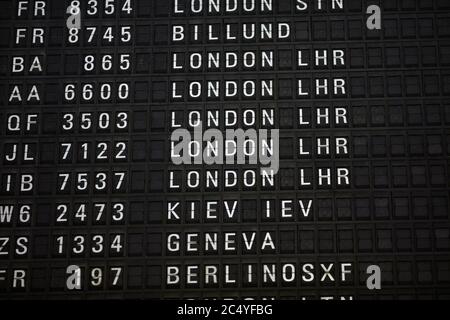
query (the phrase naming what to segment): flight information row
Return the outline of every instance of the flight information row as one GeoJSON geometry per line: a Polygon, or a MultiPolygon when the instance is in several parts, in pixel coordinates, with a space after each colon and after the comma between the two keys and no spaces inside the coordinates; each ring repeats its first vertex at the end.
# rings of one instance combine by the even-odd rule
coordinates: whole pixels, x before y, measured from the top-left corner
{"type": "MultiPolygon", "coordinates": [[[[346,0],[348,1],[336,0],[323,1],[315,0],[247,0],[243,1],[205,0],[200,1],[186,0],[157,1],[153,0],[90,0],[86,2],[74,0],[57,1],[53,1],[24,1],[16,7],[10,1],[2,1],[0,6],[1,18],[18,21],[27,20],[38,20],[59,19],[66,18],[67,8],[75,8],[71,12],[79,12],[83,19],[93,19],[100,18],[104,19],[129,18],[197,17],[238,16],[250,16],[255,15],[270,16],[278,14],[320,14],[324,15],[345,13],[345,15],[358,14],[363,15],[367,7],[375,3],[371,1],[346,0]]],[[[392,0],[387,3],[383,2],[377,4],[387,13],[399,11],[407,13],[421,13],[450,8],[449,4],[444,0],[421,0],[417,1],[403,0],[392,0]]]]}
{"type": "MultiPolygon", "coordinates": [[[[450,102],[428,100],[423,102],[415,99],[407,103],[399,101],[373,101],[368,104],[366,101],[355,101],[348,104],[336,102],[331,107],[329,102],[318,102],[314,104],[303,102],[297,106],[287,103],[269,104],[225,104],[222,109],[218,105],[210,106],[193,105],[181,106],[121,107],[114,111],[107,107],[93,109],[92,106],[81,106],[76,108],[69,106],[54,110],[50,108],[44,110],[31,107],[22,110],[6,108],[0,109],[0,136],[14,138],[20,136],[30,138],[40,135],[47,136],[57,133],[62,137],[77,134],[81,136],[94,133],[100,137],[109,133],[123,134],[132,132],[136,134],[149,132],[160,134],[183,128],[191,131],[198,127],[220,129],[254,128],[279,129],[282,134],[284,129],[296,130],[301,129],[304,134],[316,133],[320,135],[331,127],[354,135],[362,129],[369,130],[372,135],[394,135],[398,132],[420,135],[427,127],[432,135],[438,134],[435,130],[450,124],[450,102]],[[383,128],[383,134],[377,132],[378,128],[383,128]]],[[[361,132],[361,136],[368,136],[367,131],[361,132]]]]}
{"type": "Polygon", "coordinates": [[[281,72],[312,69],[323,70],[333,70],[371,68],[387,68],[420,67],[425,68],[450,66],[450,45],[438,45],[434,42],[420,43],[421,44],[405,43],[401,46],[394,44],[383,47],[369,45],[365,46],[355,45],[350,46],[337,44],[332,45],[332,49],[322,47],[313,49],[309,46],[303,46],[297,45],[295,49],[279,46],[275,49],[269,46],[227,47],[214,47],[205,49],[201,47],[189,47],[184,50],[176,49],[163,50],[159,49],[142,49],[132,53],[121,47],[116,54],[107,49],[91,51],[81,54],[71,53],[49,53],[45,56],[36,54],[19,55],[13,51],[0,54],[0,75],[17,77],[22,76],[81,75],[100,75],[140,73],[177,73],[194,72],[199,73],[260,71],[269,73],[275,71],[281,72]]]}
{"type": "Polygon", "coordinates": [[[362,191],[367,189],[406,188],[444,188],[449,186],[448,175],[449,165],[447,161],[432,161],[428,163],[417,161],[407,163],[403,160],[388,162],[352,162],[347,160],[332,163],[316,161],[314,165],[306,163],[282,165],[277,175],[273,169],[262,170],[253,166],[236,166],[197,168],[185,169],[178,167],[159,169],[153,165],[147,170],[144,166],[131,168],[127,166],[81,167],[64,169],[50,170],[51,167],[10,169],[6,168],[1,172],[0,195],[8,196],[21,195],[79,194],[94,195],[133,193],[188,192],[208,192],[274,190],[351,190],[355,188],[362,191]]]}
{"type": "Polygon", "coordinates": [[[27,105],[84,104],[95,103],[101,105],[109,104],[144,103],[231,101],[248,101],[253,100],[272,101],[277,100],[344,99],[348,97],[355,98],[386,98],[450,96],[450,70],[438,70],[412,71],[404,74],[397,72],[364,72],[307,74],[254,76],[256,75],[222,76],[212,75],[205,77],[194,75],[187,79],[180,76],[164,77],[152,77],[151,82],[147,78],[125,78],[121,80],[104,78],[100,80],[66,81],[62,83],[58,79],[14,81],[0,83],[1,105],[27,105]]]}
{"type": "MultiPolygon", "coordinates": [[[[0,156],[1,162],[5,169],[10,166],[40,164],[57,164],[62,165],[75,164],[84,165],[96,163],[100,164],[117,163],[140,163],[148,161],[162,163],[168,163],[180,154],[176,152],[173,141],[168,141],[166,137],[153,137],[148,140],[146,136],[116,136],[112,137],[108,136],[93,138],[86,136],[77,136],[57,139],[15,139],[7,138],[0,145],[0,156]]],[[[450,134],[443,135],[439,132],[431,133],[425,135],[411,132],[407,135],[397,132],[393,134],[388,133],[384,135],[374,134],[370,136],[347,132],[337,132],[332,135],[311,134],[307,133],[280,136],[278,144],[282,148],[278,158],[282,160],[321,159],[365,159],[382,160],[389,156],[396,160],[410,156],[434,159],[439,159],[444,155],[450,155],[450,134]]],[[[256,144],[255,140],[244,140],[243,145],[235,139],[225,140],[224,148],[220,148],[217,144],[204,142],[204,152],[218,153],[223,152],[230,158],[236,159],[236,146],[242,146],[249,157],[257,154],[256,144]]],[[[200,144],[194,141],[188,154],[193,162],[200,144]]],[[[274,144],[272,139],[262,141],[268,144],[274,144]]]]}
{"type": "Polygon", "coordinates": [[[25,27],[0,24],[0,48],[23,48],[27,47],[42,48],[59,48],[63,46],[69,49],[78,48],[124,46],[162,46],[171,44],[176,46],[195,45],[237,44],[258,43],[277,44],[312,41],[347,41],[357,43],[361,41],[381,40],[416,40],[449,39],[450,32],[449,14],[442,14],[419,16],[415,14],[400,19],[397,15],[385,14],[385,29],[372,31],[366,28],[366,21],[360,16],[339,19],[318,17],[312,20],[308,19],[286,17],[276,18],[246,18],[246,23],[236,19],[219,19],[204,21],[200,20],[196,23],[189,24],[182,20],[162,20],[151,23],[125,19],[108,23],[100,22],[95,23],[91,22],[83,23],[80,28],[66,28],[65,21],[49,22],[44,25],[37,22],[32,22],[25,27]]]}
{"type": "Polygon", "coordinates": [[[445,223],[431,229],[424,226],[415,228],[405,227],[394,229],[388,225],[377,225],[340,226],[336,228],[325,225],[316,228],[306,225],[298,228],[283,226],[276,228],[268,226],[258,230],[250,226],[237,229],[230,226],[228,230],[211,226],[207,227],[208,231],[198,227],[171,228],[163,232],[154,232],[159,230],[132,229],[128,227],[126,235],[123,230],[110,227],[107,231],[92,226],[88,232],[84,229],[64,230],[54,229],[50,232],[43,230],[27,231],[21,230],[13,235],[7,231],[0,231],[0,260],[24,260],[29,258],[60,259],[71,257],[106,257],[181,256],[233,256],[242,254],[246,256],[258,255],[269,256],[276,254],[301,254],[364,253],[373,253],[394,252],[402,253],[415,252],[439,252],[448,254],[450,250],[450,227],[445,223]]]}
{"type": "Polygon", "coordinates": [[[210,225],[221,224],[241,225],[256,222],[264,224],[302,222],[302,225],[314,226],[307,223],[313,222],[317,225],[331,221],[342,223],[353,221],[363,223],[369,221],[399,221],[420,220],[419,225],[423,227],[428,219],[449,219],[449,191],[425,191],[419,190],[414,192],[400,191],[358,191],[336,195],[332,195],[319,191],[314,193],[297,195],[284,192],[276,197],[271,194],[255,196],[247,195],[239,197],[233,196],[223,199],[213,195],[207,197],[201,196],[185,195],[177,197],[173,195],[162,196],[154,195],[144,197],[131,195],[125,200],[119,196],[106,197],[98,196],[94,199],[84,197],[80,195],[69,197],[62,195],[56,199],[44,197],[40,197],[34,200],[26,197],[2,199],[0,205],[0,227],[21,227],[70,226],[135,225],[144,224],[155,225],[206,224],[210,225]]]}

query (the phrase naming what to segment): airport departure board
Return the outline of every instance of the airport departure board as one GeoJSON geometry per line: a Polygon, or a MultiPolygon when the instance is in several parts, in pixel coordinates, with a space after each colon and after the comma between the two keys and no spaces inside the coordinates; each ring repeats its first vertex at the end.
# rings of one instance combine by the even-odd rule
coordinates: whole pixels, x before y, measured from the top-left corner
{"type": "Polygon", "coordinates": [[[0,0],[0,299],[204,299],[347,300],[450,299],[450,0],[0,0]]]}

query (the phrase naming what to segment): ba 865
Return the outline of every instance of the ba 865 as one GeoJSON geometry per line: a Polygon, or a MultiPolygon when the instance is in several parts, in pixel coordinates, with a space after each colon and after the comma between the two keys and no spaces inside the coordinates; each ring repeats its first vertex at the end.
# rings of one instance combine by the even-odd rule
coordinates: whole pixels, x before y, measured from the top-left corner
{"type": "Polygon", "coordinates": [[[129,71],[131,63],[130,62],[130,54],[121,54],[117,56],[117,62],[113,55],[109,54],[105,54],[100,56],[96,57],[96,55],[85,55],[83,61],[83,67],[84,71],[88,73],[92,73],[99,69],[103,72],[110,72],[108,71],[114,72],[114,67],[116,63],[120,72],[129,71]]]}

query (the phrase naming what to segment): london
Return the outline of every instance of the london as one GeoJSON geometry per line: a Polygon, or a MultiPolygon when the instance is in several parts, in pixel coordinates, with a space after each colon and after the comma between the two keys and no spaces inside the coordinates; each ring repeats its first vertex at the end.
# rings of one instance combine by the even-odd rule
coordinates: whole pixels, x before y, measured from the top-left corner
{"type": "Polygon", "coordinates": [[[208,13],[208,14],[231,13],[238,13],[240,9],[243,12],[250,12],[269,13],[273,11],[273,0],[174,0],[174,8],[173,12],[176,14],[182,14],[186,12],[194,14],[208,13]]]}
{"type": "Polygon", "coordinates": [[[273,98],[274,94],[274,80],[245,80],[235,81],[213,80],[211,81],[200,81],[178,82],[172,82],[171,98],[175,100],[181,100],[190,99],[194,100],[203,98],[207,99],[232,98],[240,97],[245,98],[259,97],[264,98],[273,98]]]}

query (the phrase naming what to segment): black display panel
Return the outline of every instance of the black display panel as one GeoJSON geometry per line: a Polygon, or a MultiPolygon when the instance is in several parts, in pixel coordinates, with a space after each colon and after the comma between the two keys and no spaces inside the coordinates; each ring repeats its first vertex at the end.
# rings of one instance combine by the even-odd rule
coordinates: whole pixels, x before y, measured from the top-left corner
{"type": "Polygon", "coordinates": [[[450,1],[441,0],[0,0],[0,299],[101,299],[124,298],[165,299],[354,299],[450,299],[450,1]]]}

